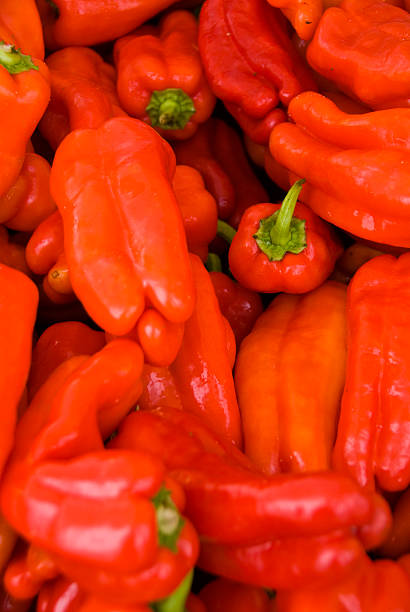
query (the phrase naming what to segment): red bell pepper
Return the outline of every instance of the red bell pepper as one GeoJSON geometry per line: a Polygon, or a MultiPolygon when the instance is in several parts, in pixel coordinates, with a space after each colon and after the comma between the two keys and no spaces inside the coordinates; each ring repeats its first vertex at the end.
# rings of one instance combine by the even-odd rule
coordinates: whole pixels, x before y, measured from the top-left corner
{"type": "Polygon", "coordinates": [[[14,45],[24,53],[41,60],[44,60],[44,46],[42,26],[36,4],[35,0],[20,0],[16,3],[15,0],[2,0],[0,10],[0,39],[9,44],[14,45]]]}

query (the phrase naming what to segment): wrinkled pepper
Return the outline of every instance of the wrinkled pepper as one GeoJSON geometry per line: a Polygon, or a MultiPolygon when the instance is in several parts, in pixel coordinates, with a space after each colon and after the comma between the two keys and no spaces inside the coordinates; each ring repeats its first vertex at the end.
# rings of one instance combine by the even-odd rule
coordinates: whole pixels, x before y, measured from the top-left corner
{"type": "Polygon", "coordinates": [[[347,317],[349,329],[346,379],[333,458],[335,467],[351,475],[361,486],[372,489],[376,480],[381,488],[389,491],[404,490],[410,484],[410,421],[408,409],[409,382],[407,373],[409,366],[406,348],[407,327],[409,318],[407,306],[408,295],[406,280],[410,270],[410,252],[397,259],[387,254],[374,258],[359,268],[348,287],[347,317]]]}
{"type": "Polygon", "coordinates": [[[44,60],[44,46],[42,26],[35,0],[20,0],[17,2],[14,0],[2,0],[0,10],[0,39],[9,44],[14,45],[24,53],[41,60],[44,60]]]}
{"type": "Polygon", "coordinates": [[[410,107],[410,16],[407,10],[380,0],[343,0],[339,5],[327,9],[321,18],[312,41],[307,50],[307,58],[310,65],[318,72],[335,83],[343,91],[374,109],[410,107]]]}
{"type": "Polygon", "coordinates": [[[50,93],[48,70],[46,66],[42,61],[23,54],[12,45],[0,41],[0,86],[1,90],[0,101],[1,120],[0,125],[0,162],[2,171],[0,177],[0,196],[4,195],[16,181],[24,163],[28,143],[36,127],[48,104],[50,93]]]}
{"type": "Polygon", "coordinates": [[[158,27],[144,27],[138,32],[117,40],[114,47],[114,58],[117,71],[117,91],[122,106],[129,114],[150,124],[164,137],[171,139],[186,139],[193,135],[200,124],[206,121],[213,111],[216,100],[205,78],[198,49],[198,28],[197,21],[191,12],[179,10],[168,13],[161,21],[158,27]]]}
{"type": "Polygon", "coordinates": [[[251,333],[242,342],[237,358],[235,369],[235,385],[242,418],[245,453],[265,474],[273,474],[280,471],[291,472],[301,472],[331,469],[331,455],[336,432],[339,407],[345,381],[346,341],[346,287],[340,283],[329,281],[315,290],[302,296],[282,294],[275,298],[256,322],[251,333]]]}
{"type": "Polygon", "coordinates": [[[0,223],[4,223],[8,228],[19,231],[31,232],[55,210],[56,206],[51,197],[49,188],[50,168],[48,161],[41,156],[34,153],[27,153],[20,173],[17,179],[7,192],[0,196],[0,223]]]}
{"type": "Polygon", "coordinates": [[[337,258],[343,251],[341,243],[330,226],[325,223],[307,207],[297,201],[304,181],[300,180],[293,185],[281,204],[262,203],[252,206],[245,211],[229,249],[229,266],[232,274],[243,286],[253,291],[268,292],[304,293],[318,287],[330,276],[337,258]]]}
{"type": "Polygon", "coordinates": [[[103,60],[97,52],[92,49],[84,47],[67,47],[48,56],[46,62],[50,72],[51,90],[51,97],[50,102],[39,124],[40,133],[54,151],[66,135],[75,129],[86,128],[98,128],[107,120],[116,116],[127,116],[120,106],[115,89],[115,69],[103,60]]]}
{"type": "Polygon", "coordinates": [[[95,130],[77,130],[68,135],[57,150],[51,173],[51,192],[63,218],[64,232],[64,249],[70,272],[70,280],[75,293],[93,320],[104,330],[115,335],[124,335],[133,328],[144,310],[147,301],[167,320],[177,323],[185,322],[192,313],[194,302],[194,289],[182,219],[172,187],[172,181],[175,169],[175,158],[169,145],[148,125],[133,118],[113,118],[95,130]]]}
{"type": "Polygon", "coordinates": [[[205,124],[201,125],[193,136],[188,140],[172,143],[178,164],[185,164],[193,167],[201,173],[207,189],[216,199],[219,218],[227,220],[236,228],[244,211],[248,206],[268,200],[268,195],[253,171],[247,159],[241,139],[235,130],[226,123],[220,119],[212,117],[205,124]]]}
{"type": "Polygon", "coordinates": [[[207,541],[217,544],[245,546],[276,538],[312,538],[320,537],[333,531],[369,523],[374,512],[375,497],[361,490],[351,479],[332,471],[300,474],[278,475],[267,477],[258,472],[249,460],[231,443],[211,430],[200,418],[178,409],[162,407],[146,411],[132,412],[120,425],[118,433],[109,444],[110,448],[148,450],[162,460],[169,470],[171,476],[183,487],[187,501],[185,511],[200,535],[207,541]]]}
{"type": "Polygon", "coordinates": [[[193,314],[186,322],[181,347],[174,361],[168,368],[144,367],[144,389],[139,401],[140,407],[144,409],[163,405],[177,407],[186,411],[201,415],[210,427],[240,446],[242,441],[241,423],[232,374],[232,368],[235,355],[235,340],[229,324],[221,313],[209,274],[198,257],[190,255],[196,291],[196,301],[193,314]]]}
{"type": "Polygon", "coordinates": [[[206,0],[201,10],[199,30],[199,48],[207,77],[214,94],[223,101],[228,111],[232,114],[246,134],[257,143],[264,144],[268,142],[270,132],[275,125],[285,120],[285,115],[282,109],[278,108],[279,103],[287,107],[292,98],[303,90],[315,90],[316,86],[308,68],[298,54],[288,34],[286,21],[279,11],[263,0],[206,0]]]}
{"type": "Polygon", "coordinates": [[[47,48],[52,49],[70,46],[90,46],[103,42],[113,40],[131,31],[173,4],[176,0],[75,0],[75,3],[71,0],[36,0],[42,20],[45,40],[47,48]]]}
{"type": "Polygon", "coordinates": [[[76,356],[62,363],[39,390],[19,422],[14,449],[1,490],[3,512],[18,531],[48,553],[58,569],[88,591],[124,604],[155,600],[166,596],[175,589],[195,562],[197,554],[196,535],[191,525],[179,515],[184,503],[183,491],[167,475],[161,461],[145,452],[104,451],[103,440],[110,435],[137,400],[141,390],[142,351],[137,344],[121,338],[110,343],[92,357],[76,356]],[[93,535],[102,529],[105,535],[103,541],[93,535]],[[107,490],[107,480],[112,484],[107,490]]]}
{"type": "Polygon", "coordinates": [[[410,110],[403,108],[390,109],[355,115],[343,112],[330,100],[314,92],[306,92],[293,99],[288,109],[289,115],[294,123],[284,123],[273,129],[270,139],[270,151],[276,161],[287,169],[292,182],[297,178],[305,178],[306,182],[301,193],[301,200],[320,216],[335,225],[355,235],[375,242],[404,247],[410,247],[410,222],[407,209],[410,190],[410,110]]]}
{"type": "Polygon", "coordinates": [[[0,469],[1,474],[8,456],[13,447],[18,405],[26,384],[31,362],[32,335],[37,312],[38,300],[38,292],[36,286],[26,275],[19,271],[0,263],[0,335],[1,339],[0,350],[1,367],[0,388],[0,395],[2,399],[1,420],[0,469]]]}

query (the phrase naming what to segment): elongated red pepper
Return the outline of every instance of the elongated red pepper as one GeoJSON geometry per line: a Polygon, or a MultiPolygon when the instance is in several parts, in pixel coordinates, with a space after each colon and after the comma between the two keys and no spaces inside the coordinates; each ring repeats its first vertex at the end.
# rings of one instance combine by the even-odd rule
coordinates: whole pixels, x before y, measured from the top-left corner
{"type": "Polygon", "coordinates": [[[268,195],[254,173],[246,157],[241,139],[235,130],[222,120],[215,118],[210,118],[205,124],[200,126],[191,139],[173,143],[173,147],[177,158],[177,163],[192,166],[202,174],[206,187],[216,200],[218,208],[218,216],[222,219],[226,219],[236,228],[245,209],[252,204],[267,201],[268,195]]]}
{"type": "Polygon", "coordinates": [[[13,44],[24,53],[41,60],[44,60],[44,46],[42,26],[36,4],[35,0],[19,0],[19,3],[12,0],[2,0],[0,10],[0,39],[9,44],[13,44]]]}
{"type": "Polygon", "coordinates": [[[314,80],[288,37],[286,22],[279,10],[273,8],[264,0],[206,0],[200,12],[199,45],[202,59],[208,80],[215,95],[223,101],[229,112],[233,115],[247,135],[256,142],[265,145],[268,141],[270,132],[275,125],[285,120],[283,110],[277,108],[280,101],[286,107],[294,96],[307,89],[312,90],[317,89],[314,80]]]}
{"type": "Polygon", "coordinates": [[[193,14],[187,11],[180,10],[167,13],[160,22],[158,27],[145,28],[118,40],[114,47],[114,58],[117,70],[117,90],[122,107],[131,115],[147,122],[159,132],[163,137],[171,139],[186,139],[193,135],[199,126],[209,118],[214,108],[216,99],[206,80],[198,49],[198,28],[197,21],[193,14]]]}
{"type": "Polygon", "coordinates": [[[229,251],[229,266],[234,277],[245,287],[254,291],[269,292],[303,293],[314,289],[320,285],[330,276],[337,258],[343,251],[342,246],[331,227],[327,225],[308,208],[296,201],[305,181],[301,180],[294,184],[281,204],[259,204],[251,207],[244,213],[237,232],[234,236],[229,251]]]}
{"type": "Polygon", "coordinates": [[[0,197],[7,192],[17,179],[24,162],[28,142],[48,104],[50,93],[48,70],[42,61],[23,54],[12,45],[0,41],[0,86],[1,90],[0,103],[0,162],[2,170],[0,177],[0,197]]]}
{"type": "Polygon", "coordinates": [[[38,300],[38,291],[33,282],[24,274],[0,263],[0,333],[1,341],[0,348],[1,370],[0,383],[1,387],[0,392],[2,399],[1,422],[0,466],[0,474],[13,446],[14,432],[17,415],[17,408],[27,380],[31,361],[32,334],[37,312],[38,300]]]}
{"type": "Polygon", "coordinates": [[[46,111],[38,125],[41,133],[54,151],[66,135],[74,129],[99,127],[107,120],[115,116],[127,116],[120,106],[115,89],[115,69],[103,60],[97,52],[92,49],[84,47],[67,47],[48,56],[46,62],[50,70],[51,88],[51,99],[46,111]]]}
{"type": "Polygon", "coordinates": [[[349,285],[347,309],[349,330],[346,379],[334,452],[333,461],[336,468],[349,474],[362,486],[370,489],[374,488],[376,479],[381,488],[392,491],[405,489],[410,483],[410,423],[408,407],[409,382],[408,371],[410,364],[407,344],[408,294],[406,280],[410,271],[410,253],[405,253],[397,259],[389,255],[378,256],[361,266],[349,285]]]}
{"type": "Polygon", "coordinates": [[[233,332],[221,313],[209,274],[198,257],[191,254],[191,260],[196,292],[196,301],[193,314],[186,322],[181,347],[173,363],[166,369],[144,367],[144,390],[140,400],[140,407],[145,408],[166,405],[177,406],[189,412],[200,414],[209,425],[219,433],[240,446],[242,438],[239,410],[236,398],[232,373],[232,352],[227,350],[232,341],[233,332]]]}
{"type": "Polygon", "coordinates": [[[89,314],[104,330],[116,335],[125,334],[133,328],[144,310],[146,300],[171,322],[182,323],[191,315],[194,303],[194,291],[183,224],[171,183],[175,168],[175,158],[169,145],[151,128],[144,123],[132,118],[113,118],[96,130],[77,130],[66,137],[56,153],[51,174],[51,191],[63,218],[64,228],[64,246],[73,289],[89,314]]]}

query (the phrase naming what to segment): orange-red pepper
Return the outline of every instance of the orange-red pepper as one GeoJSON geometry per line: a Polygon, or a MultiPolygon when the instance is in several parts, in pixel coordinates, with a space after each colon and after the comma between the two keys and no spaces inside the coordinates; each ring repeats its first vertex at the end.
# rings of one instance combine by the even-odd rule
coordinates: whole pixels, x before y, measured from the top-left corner
{"type": "Polygon", "coordinates": [[[247,159],[241,139],[237,132],[221,119],[211,118],[205,124],[201,125],[190,140],[172,143],[176,155],[177,163],[192,166],[202,174],[207,190],[215,197],[218,208],[218,216],[222,219],[226,219],[236,228],[244,211],[248,206],[261,202],[267,201],[268,197],[267,193],[253,171],[247,159]]]}
{"type": "Polygon", "coordinates": [[[145,27],[140,31],[116,41],[114,49],[114,58],[117,70],[117,88],[122,107],[131,115],[145,121],[154,127],[162,136],[172,139],[186,139],[193,135],[199,125],[207,120],[213,111],[216,100],[205,78],[198,49],[198,28],[197,21],[191,12],[179,10],[168,13],[161,21],[158,27],[145,27]]]}
{"type": "Polygon", "coordinates": [[[0,117],[0,164],[2,170],[0,176],[0,197],[7,192],[17,179],[23,165],[28,143],[49,101],[50,93],[48,70],[42,61],[23,54],[12,45],[0,41],[0,117]]]}
{"type": "Polygon", "coordinates": [[[172,187],[172,181],[175,169],[175,158],[169,145],[148,125],[133,118],[113,118],[95,130],[77,130],[68,135],[57,150],[51,173],[51,192],[63,217],[64,231],[64,248],[70,272],[70,280],[75,293],[89,314],[101,328],[115,335],[125,335],[134,327],[148,303],[160,312],[163,317],[172,322],[182,323],[191,315],[194,304],[194,291],[183,223],[172,187]]]}
{"type": "Polygon", "coordinates": [[[407,488],[400,496],[396,502],[393,509],[393,521],[392,528],[386,539],[378,550],[378,555],[396,558],[402,555],[406,555],[410,553],[410,488],[407,488]]]}
{"type": "Polygon", "coordinates": [[[271,5],[280,9],[290,22],[300,38],[304,40],[309,40],[313,36],[323,11],[323,4],[322,0],[310,0],[302,2],[299,0],[268,0],[271,5]]]}
{"type": "Polygon", "coordinates": [[[251,333],[244,339],[239,350],[235,370],[235,383],[243,424],[245,452],[256,465],[268,475],[279,471],[300,472],[330,469],[340,401],[345,380],[346,340],[346,287],[331,280],[317,289],[301,296],[283,294],[275,298],[256,322],[251,333]]]}
{"type": "Polygon", "coordinates": [[[219,578],[208,583],[200,590],[199,595],[200,599],[205,603],[209,612],[227,612],[231,611],[242,612],[269,612],[273,610],[271,601],[267,593],[264,589],[250,586],[246,584],[239,583],[222,578],[219,578]]]}
{"type": "Polygon", "coordinates": [[[87,128],[97,128],[107,120],[115,116],[125,116],[126,114],[120,107],[115,88],[115,69],[103,60],[97,52],[92,49],[84,47],[67,47],[48,56],[46,62],[50,72],[51,90],[51,99],[46,111],[38,125],[41,133],[54,151],[66,135],[74,129],[87,128]]]}
{"type": "Polygon", "coordinates": [[[294,177],[307,179],[300,197],[316,214],[355,235],[373,241],[403,247],[410,246],[410,221],[407,195],[410,191],[410,109],[404,108],[389,109],[360,114],[349,114],[342,111],[330,100],[314,92],[305,92],[293,99],[287,112],[294,123],[284,123],[274,128],[270,138],[270,150],[275,160],[289,171],[290,181],[294,182],[294,177]]]}
{"type": "Polygon", "coordinates": [[[44,60],[44,46],[42,26],[35,0],[20,0],[17,2],[14,0],[2,0],[0,10],[0,39],[10,44],[14,45],[24,53],[32,56],[40,60],[44,60]]]}
{"type": "Polygon", "coordinates": [[[344,0],[336,7],[328,8],[322,15],[314,36],[307,50],[307,60],[313,68],[336,84],[342,90],[374,109],[404,107],[410,107],[410,16],[407,10],[380,0],[344,0]]]}
{"type": "Polygon", "coordinates": [[[24,245],[17,242],[10,236],[6,228],[6,227],[0,225],[0,263],[4,264],[12,268],[14,268],[24,273],[25,275],[30,276],[30,270],[27,265],[25,258],[25,249],[24,245]]]}
{"type": "Polygon", "coordinates": [[[410,422],[408,408],[408,397],[410,386],[408,373],[410,365],[407,344],[407,328],[409,316],[407,305],[409,297],[406,279],[410,271],[410,252],[397,259],[387,254],[372,259],[359,268],[348,288],[347,314],[348,320],[348,344],[346,382],[343,395],[333,460],[335,467],[351,475],[361,486],[371,489],[375,487],[375,479],[382,489],[393,491],[406,489],[410,482],[410,422]]]}

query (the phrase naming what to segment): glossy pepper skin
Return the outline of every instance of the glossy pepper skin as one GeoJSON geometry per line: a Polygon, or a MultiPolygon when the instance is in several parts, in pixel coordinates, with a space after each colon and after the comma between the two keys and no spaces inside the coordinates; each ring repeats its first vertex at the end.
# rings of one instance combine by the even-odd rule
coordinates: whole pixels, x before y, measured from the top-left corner
{"type": "Polygon", "coordinates": [[[304,293],[318,287],[330,276],[337,258],[343,251],[342,245],[330,226],[325,223],[307,207],[297,201],[303,181],[298,181],[292,187],[281,204],[264,203],[255,205],[246,210],[242,218],[229,250],[229,266],[234,277],[245,287],[254,291],[273,293],[277,292],[296,293],[304,293]]]}
{"type": "Polygon", "coordinates": [[[20,53],[12,45],[0,42],[0,112],[1,116],[0,127],[0,163],[2,170],[0,178],[0,196],[4,195],[16,181],[23,165],[29,140],[48,104],[50,93],[48,70],[42,61],[20,53]]]}
{"type": "Polygon", "coordinates": [[[211,270],[210,276],[221,311],[228,321],[231,326],[234,333],[238,349],[244,337],[249,334],[255,322],[263,311],[263,305],[260,295],[243,287],[221,271],[211,270]]]}
{"type": "Polygon", "coordinates": [[[213,111],[216,100],[206,81],[198,50],[198,29],[197,20],[191,12],[179,10],[168,13],[161,21],[158,27],[147,27],[116,41],[114,49],[114,58],[117,70],[117,90],[122,107],[131,115],[151,124],[163,137],[171,139],[186,139],[193,135],[200,124],[207,120],[213,111]]]}
{"type": "Polygon", "coordinates": [[[307,58],[310,65],[318,72],[333,82],[343,91],[374,109],[410,107],[410,17],[407,10],[379,0],[344,0],[339,5],[327,9],[321,18],[313,39],[307,50],[307,58]]]}
{"type": "Polygon", "coordinates": [[[32,335],[37,312],[38,300],[38,291],[33,282],[24,274],[19,271],[0,263],[0,335],[1,339],[0,350],[1,367],[0,392],[2,398],[1,421],[0,467],[0,474],[10,452],[13,447],[14,433],[16,422],[18,405],[24,390],[30,367],[31,359],[32,335]]]}
{"type": "Polygon", "coordinates": [[[28,267],[37,275],[42,275],[47,274],[54,265],[64,250],[64,234],[62,218],[60,212],[56,210],[39,224],[33,232],[26,246],[25,254],[28,267]]]}
{"type": "Polygon", "coordinates": [[[12,0],[2,0],[0,11],[0,23],[1,39],[10,44],[14,45],[24,53],[41,60],[44,60],[44,46],[42,26],[35,0],[19,0],[19,3],[12,0]]]}
{"type": "Polygon", "coordinates": [[[257,143],[266,144],[273,126],[285,120],[285,113],[277,107],[279,103],[287,107],[291,99],[302,91],[317,89],[309,70],[293,47],[287,32],[286,22],[278,9],[274,9],[262,0],[207,0],[201,9],[199,32],[199,49],[208,80],[215,95],[223,101],[228,111],[232,114],[246,134],[257,143]]]}
{"type": "Polygon", "coordinates": [[[407,345],[407,328],[410,315],[407,307],[408,293],[406,280],[410,270],[410,254],[406,253],[397,259],[389,254],[374,258],[359,268],[349,285],[347,306],[348,328],[348,346],[346,380],[342,401],[333,461],[336,468],[351,475],[361,486],[370,489],[375,487],[375,479],[382,489],[390,491],[403,490],[410,484],[410,422],[408,406],[409,383],[408,378],[409,361],[407,345]]]}
{"type": "Polygon", "coordinates": [[[50,102],[40,122],[39,127],[41,133],[54,151],[66,135],[75,129],[86,128],[98,128],[107,120],[116,116],[127,116],[120,106],[115,89],[115,69],[109,64],[103,61],[102,57],[94,50],[86,47],[68,47],[55,52],[48,56],[46,62],[50,72],[51,90],[51,97],[50,102]]]}
{"type": "Polygon", "coordinates": [[[184,495],[167,475],[161,462],[148,453],[104,450],[103,441],[117,426],[136,401],[141,390],[140,376],[143,362],[141,349],[133,342],[121,339],[112,342],[91,357],[78,356],[62,363],[51,375],[37,393],[20,421],[14,450],[2,488],[3,510],[20,533],[50,554],[59,570],[93,593],[112,599],[117,591],[119,603],[132,603],[165,597],[176,587],[195,562],[197,553],[196,535],[189,523],[182,521],[177,508],[184,506],[184,495]],[[94,538],[93,534],[103,528],[105,535],[104,540],[94,538]],[[163,521],[171,516],[170,523],[163,521]]]}
{"type": "Polygon", "coordinates": [[[361,114],[349,114],[342,111],[330,100],[314,92],[306,92],[296,97],[290,104],[288,111],[293,123],[285,123],[273,129],[270,139],[270,151],[276,161],[287,169],[292,183],[295,176],[305,178],[306,182],[301,193],[301,200],[322,218],[355,235],[375,242],[404,247],[410,247],[407,195],[410,191],[410,144],[408,136],[410,127],[410,110],[403,108],[390,109],[361,114]],[[385,176],[389,176],[388,189],[385,176]]]}
{"type": "Polygon", "coordinates": [[[242,342],[237,358],[235,369],[235,385],[243,423],[245,453],[265,474],[273,474],[280,471],[297,473],[327,469],[331,468],[331,455],[336,432],[339,407],[345,381],[346,341],[346,289],[343,284],[329,281],[315,290],[301,296],[284,294],[275,298],[256,322],[251,332],[242,342]]]}
{"type": "Polygon", "coordinates": [[[9,228],[18,231],[31,232],[57,208],[51,197],[49,187],[50,165],[46,159],[34,153],[27,153],[20,173],[15,182],[6,193],[0,197],[0,223],[4,223],[9,228]]]}
{"type": "Polygon", "coordinates": [[[173,147],[176,155],[177,163],[191,166],[200,172],[205,182],[206,187],[216,200],[218,209],[218,217],[227,220],[236,227],[244,210],[250,205],[268,200],[266,191],[254,173],[246,156],[241,139],[235,130],[226,123],[220,119],[212,117],[207,122],[200,126],[194,135],[190,139],[173,143],[173,147]]]}
{"type": "Polygon", "coordinates": [[[77,130],[66,137],[56,153],[51,174],[51,192],[63,218],[64,230],[64,248],[69,268],[72,287],[88,313],[102,329],[115,335],[124,335],[133,328],[144,310],[146,300],[168,320],[177,323],[185,322],[192,313],[194,302],[194,290],[183,224],[172,186],[172,181],[175,169],[175,158],[170,147],[153,129],[142,122],[131,118],[113,118],[95,130],[77,130]]]}
{"type": "Polygon", "coordinates": [[[167,368],[144,367],[144,389],[139,403],[142,408],[151,408],[157,406],[170,405],[201,416],[214,430],[240,446],[242,441],[241,423],[232,374],[232,369],[235,352],[233,332],[221,313],[216,295],[208,273],[200,259],[194,255],[190,255],[195,286],[196,300],[193,314],[186,322],[181,347],[173,363],[167,368]]]}
{"type": "Polygon", "coordinates": [[[113,40],[131,31],[173,4],[175,0],[77,0],[73,2],[69,0],[36,0],[42,20],[46,46],[50,49],[71,46],[91,46],[98,43],[113,40]]]}
{"type": "Polygon", "coordinates": [[[368,557],[364,556],[360,563],[344,579],[329,586],[324,585],[319,588],[294,589],[276,592],[275,612],[298,612],[302,610],[306,612],[333,612],[337,610],[341,612],[391,612],[395,611],[408,612],[410,597],[410,581],[402,568],[398,564],[388,560],[381,560],[371,561],[368,557]]]}
{"type": "Polygon", "coordinates": [[[188,165],[177,165],[173,181],[173,187],[182,216],[187,239],[188,250],[200,257],[202,261],[206,260],[208,253],[208,246],[216,236],[218,213],[217,207],[215,199],[205,187],[203,178],[200,173],[194,168],[188,165]]]}
{"type": "Polygon", "coordinates": [[[148,449],[165,463],[172,477],[183,487],[187,500],[185,511],[201,537],[212,543],[245,546],[277,538],[310,538],[355,525],[368,523],[374,511],[372,498],[358,488],[351,479],[330,471],[306,474],[279,475],[268,478],[259,473],[246,457],[223,437],[212,432],[199,418],[174,408],[163,407],[147,411],[142,410],[130,414],[120,426],[118,435],[109,443],[110,448],[148,449]]]}
{"type": "Polygon", "coordinates": [[[322,0],[310,0],[306,2],[301,2],[298,0],[269,0],[269,4],[280,9],[290,22],[298,35],[303,40],[310,40],[314,33],[321,17],[323,10],[323,4],[322,0]]]}

